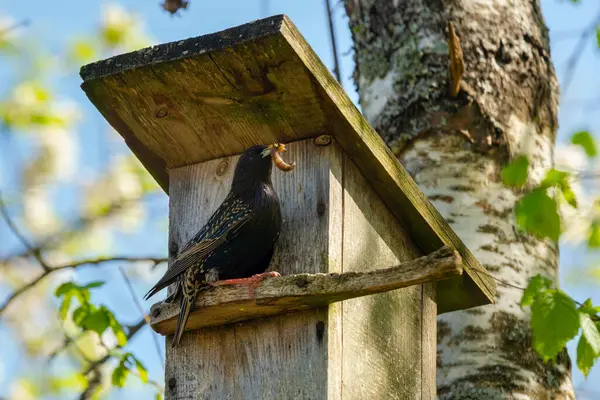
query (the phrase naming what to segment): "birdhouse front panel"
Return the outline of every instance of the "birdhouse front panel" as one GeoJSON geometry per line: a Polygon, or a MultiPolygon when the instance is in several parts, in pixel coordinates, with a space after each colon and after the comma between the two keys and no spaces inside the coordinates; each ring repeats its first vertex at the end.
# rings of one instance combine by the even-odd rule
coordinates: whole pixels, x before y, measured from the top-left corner
{"type": "MultiPolygon", "coordinates": [[[[267,320],[258,320],[197,331],[186,331],[179,346],[173,348],[167,347],[167,358],[181,361],[167,364],[165,379],[177,379],[174,388],[166,393],[168,399],[181,399],[185,393],[201,393],[203,398],[264,399],[283,398],[326,399],[331,379],[341,379],[326,373],[331,360],[339,361],[339,354],[335,356],[330,353],[340,346],[335,344],[341,321],[339,317],[331,319],[327,309],[313,309],[267,320]],[[176,378],[188,374],[183,381],[176,378]]],[[[282,228],[270,269],[285,275],[302,272],[341,272],[342,223],[341,151],[335,144],[323,147],[314,145],[312,139],[288,144],[285,158],[296,162],[299,167],[287,174],[276,169],[272,172],[273,185],[280,199],[282,218],[282,228]]],[[[189,240],[206,222],[228,193],[239,156],[232,156],[170,170],[170,248],[175,256],[178,248],[189,240]]],[[[191,316],[187,329],[194,329],[194,316],[191,316]]],[[[341,387],[339,381],[332,387],[341,387]]]]}
{"type": "MultiPolygon", "coordinates": [[[[328,307],[296,312],[270,319],[248,321],[223,327],[196,329],[195,321],[202,318],[202,308],[192,315],[179,346],[167,349],[167,358],[181,362],[167,364],[165,379],[177,379],[166,398],[179,399],[178,393],[198,392],[209,398],[257,398],[345,399],[386,398],[391,390],[404,394],[402,398],[420,398],[423,368],[423,328],[435,329],[436,307],[424,320],[422,313],[428,285],[419,285],[404,289],[341,302],[328,307]],[[180,382],[177,377],[190,370],[197,371],[180,382]]],[[[282,274],[343,272],[387,268],[418,257],[420,253],[404,229],[389,211],[351,160],[333,139],[326,145],[318,145],[319,141],[311,139],[287,144],[286,159],[298,165],[290,174],[273,169],[272,180],[281,204],[282,228],[270,268],[282,274]]],[[[197,232],[227,195],[239,155],[170,170],[170,248],[172,255],[197,232]]]]}

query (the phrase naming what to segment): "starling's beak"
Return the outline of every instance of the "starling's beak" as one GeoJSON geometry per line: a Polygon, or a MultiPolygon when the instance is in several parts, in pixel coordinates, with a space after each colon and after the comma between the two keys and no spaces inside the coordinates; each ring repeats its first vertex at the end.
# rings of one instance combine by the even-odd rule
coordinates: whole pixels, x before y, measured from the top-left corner
{"type": "Polygon", "coordinates": [[[271,146],[266,147],[261,153],[261,156],[264,158],[271,155],[272,151],[272,150],[271,146]]]}
{"type": "Polygon", "coordinates": [[[287,150],[284,144],[279,143],[275,143],[266,147],[261,153],[262,157],[272,156],[275,153],[282,153],[287,151],[287,150]]]}

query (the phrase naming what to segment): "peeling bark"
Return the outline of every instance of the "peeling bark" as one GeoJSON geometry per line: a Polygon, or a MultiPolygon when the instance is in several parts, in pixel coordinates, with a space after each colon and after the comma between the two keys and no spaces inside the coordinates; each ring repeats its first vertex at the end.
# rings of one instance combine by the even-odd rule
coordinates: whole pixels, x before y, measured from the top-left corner
{"type": "MultiPolygon", "coordinates": [[[[530,184],[536,183],[551,164],[557,124],[558,85],[550,59],[548,34],[538,0],[344,0],[354,41],[356,68],[354,78],[359,90],[363,113],[392,149],[425,193],[476,256],[496,278],[524,288],[531,276],[541,273],[554,279],[557,275],[558,248],[556,243],[517,233],[513,208],[521,194],[505,188],[500,181],[500,170],[516,154],[526,154],[531,161],[530,184]],[[457,97],[449,96],[448,20],[452,22],[460,39],[465,68],[457,97]]],[[[499,284],[497,304],[443,315],[438,320],[438,394],[441,399],[574,399],[570,360],[564,351],[555,365],[545,364],[532,348],[528,312],[518,307],[522,291],[499,284]]]]}

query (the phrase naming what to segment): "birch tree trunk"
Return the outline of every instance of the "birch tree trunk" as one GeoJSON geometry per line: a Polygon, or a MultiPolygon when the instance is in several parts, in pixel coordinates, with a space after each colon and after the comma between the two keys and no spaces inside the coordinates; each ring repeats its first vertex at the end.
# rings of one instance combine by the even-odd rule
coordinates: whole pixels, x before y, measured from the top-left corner
{"type": "MultiPolygon", "coordinates": [[[[504,187],[500,179],[501,168],[515,155],[526,154],[531,161],[531,181],[536,183],[551,164],[557,124],[558,86],[550,58],[548,32],[543,20],[538,0],[344,0],[354,41],[356,68],[354,78],[359,90],[363,112],[420,186],[475,255],[495,277],[523,288],[531,276],[541,273],[557,278],[557,244],[517,233],[513,207],[521,194],[504,187]],[[449,94],[448,20],[452,22],[460,39],[465,66],[460,92],[455,98],[449,94]]],[[[532,348],[528,312],[518,306],[523,291],[499,283],[497,304],[444,315],[438,319],[438,394],[441,399],[572,399],[571,364],[566,352],[561,353],[556,364],[545,364],[532,348]]]]}

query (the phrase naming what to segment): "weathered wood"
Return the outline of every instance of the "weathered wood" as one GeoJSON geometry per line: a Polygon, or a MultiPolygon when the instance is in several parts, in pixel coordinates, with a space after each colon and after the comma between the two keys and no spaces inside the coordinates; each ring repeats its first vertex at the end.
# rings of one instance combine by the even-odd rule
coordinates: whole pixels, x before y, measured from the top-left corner
{"type": "Polygon", "coordinates": [[[367,177],[373,188],[396,217],[402,222],[421,251],[426,254],[436,250],[443,245],[447,245],[458,250],[463,259],[465,274],[459,278],[448,280],[437,285],[438,313],[446,312],[494,302],[495,290],[495,282],[490,278],[485,270],[420,190],[412,178],[354,105],[341,87],[291,22],[286,18],[281,31],[318,83],[317,88],[323,101],[322,105],[331,122],[328,127],[343,149],[356,163],[362,174],[367,177]]]}
{"type": "Polygon", "coordinates": [[[396,218],[403,224],[413,241],[425,255],[445,245],[457,249],[462,257],[465,274],[461,277],[444,281],[437,286],[438,312],[446,312],[494,302],[495,285],[483,268],[418,188],[412,179],[361,114],[288,18],[284,16],[276,16],[214,34],[153,47],[98,62],[82,68],[83,88],[90,99],[115,129],[121,133],[128,144],[166,191],[169,185],[168,169],[240,153],[251,145],[276,141],[287,142],[309,138],[324,133],[333,135],[396,218]]]}
{"type": "MultiPolygon", "coordinates": [[[[343,313],[343,387],[344,398],[355,399],[420,399],[421,363],[421,285],[391,292],[353,299],[342,303],[343,313]]],[[[344,219],[343,272],[372,270],[381,265],[388,265],[415,259],[421,255],[402,227],[371,188],[352,160],[345,156],[344,161],[344,219]]]]}
{"type": "MultiPolygon", "coordinates": [[[[340,357],[333,354],[340,349],[338,334],[341,330],[337,316],[327,312],[327,307],[313,309],[271,319],[254,320],[222,327],[209,328],[185,333],[178,348],[167,347],[167,357],[165,381],[175,378],[175,385],[166,389],[166,399],[188,398],[189,394],[208,399],[268,399],[277,398],[332,399],[328,395],[339,383],[333,384],[326,370],[338,368],[340,357]]],[[[341,219],[342,208],[341,165],[340,149],[335,143],[325,147],[314,146],[311,139],[289,145],[286,159],[297,161],[298,168],[291,173],[273,172],[274,187],[280,197],[283,217],[282,233],[271,266],[282,274],[341,272],[341,242],[342,230],[341,219]]],[[[206,221],[212,212],[227,194],[237,156],[232,156],[170,171],[170,247],[174,250],[188,240],[206,221]]]]}
{"type": "Polygon", "coordinates": [[[422,378],[421,385],[421,399],[426,400],[431,400],[436,399],[437,394],[436,381],[437,341],[437,315],[436,288],[437,282],[434,282],[422,285],[422,306],[421,317],[422,325],[421,330],[422,334],[421,341],[421,374],[422,378]]]}
{"type": "MultiPolygon", "coordinates": [[[[185,331],[214,326],[219,326],[252,319],[278,315],[288,312],[324,306],[340,301],[445,279],[462,273],[460,254],[454,250],[444,247],[436,252],[414,260],[404,262],[394,267],[363,272],[352,272],[321,274],[297,274],[267,279],[254,288],[252,295],[246,285],[221,286],[202,292],[197,298],[194,311],[191,315],[185,331]]],[[[150,324],[153,330],[163,335],[174,333],[179,313],[179,304],[158,303],[152,306],[150,324]]],[[[364,265],[356,271],[366,271],[371,265],[364,265]]]]}

